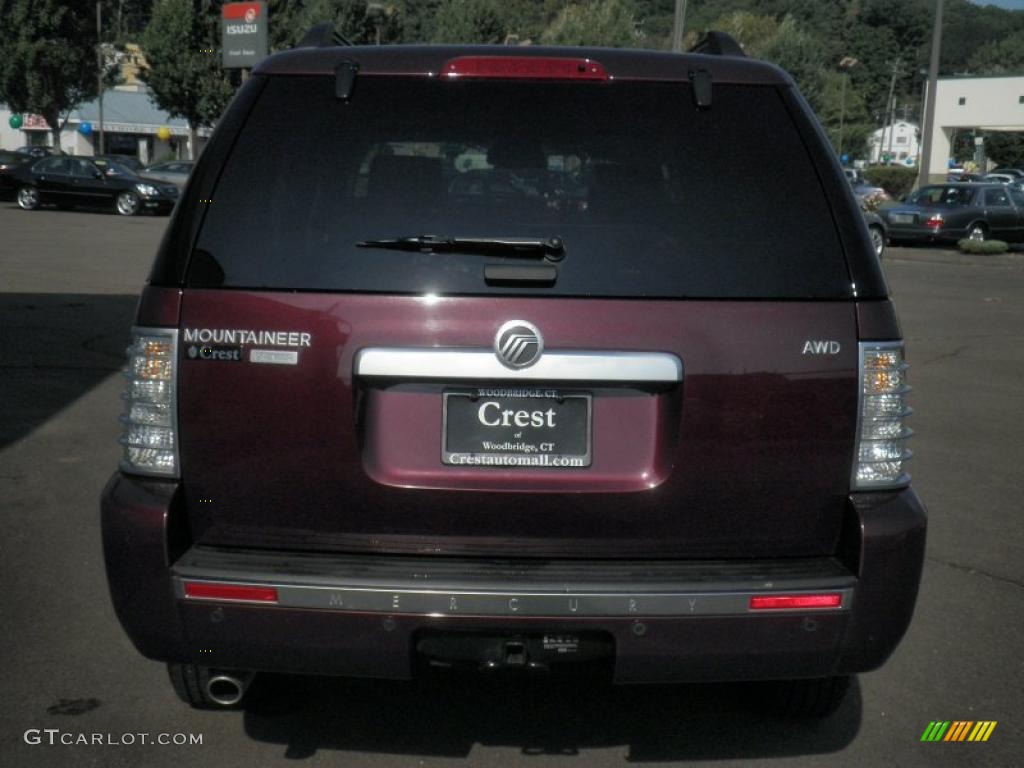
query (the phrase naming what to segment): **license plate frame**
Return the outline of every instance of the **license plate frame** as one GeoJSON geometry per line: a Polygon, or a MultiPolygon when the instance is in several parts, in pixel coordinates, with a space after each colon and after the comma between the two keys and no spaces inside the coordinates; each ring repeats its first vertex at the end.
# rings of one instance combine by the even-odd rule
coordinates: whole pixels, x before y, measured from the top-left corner
{"type": "Polygon", "coordinates": [[[569,390],[553,387],[483,387],[444,388],[442,407],[441,462],[450,466],[501,469],[583,469],[592,465],[593,392],[581,390],[569,390]],[[516,422],[517,413],[526,413],[528,423],[516,422]]]}

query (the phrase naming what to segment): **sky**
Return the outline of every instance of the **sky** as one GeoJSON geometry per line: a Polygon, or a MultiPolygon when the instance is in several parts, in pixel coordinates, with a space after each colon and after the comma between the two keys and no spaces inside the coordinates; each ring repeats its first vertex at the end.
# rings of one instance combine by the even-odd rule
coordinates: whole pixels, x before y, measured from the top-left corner
{"type": "Polygon", "coordinates": [[[1013,10],[1024,10],[1024,0],[972,0],[970,1],[977,5],[994,5],[1013,10]]]}

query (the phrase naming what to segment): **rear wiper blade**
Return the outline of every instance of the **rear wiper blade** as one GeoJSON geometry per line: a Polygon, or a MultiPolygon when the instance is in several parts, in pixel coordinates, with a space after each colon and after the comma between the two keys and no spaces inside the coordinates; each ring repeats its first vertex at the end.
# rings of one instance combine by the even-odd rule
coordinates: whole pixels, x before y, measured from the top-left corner
{"type": "Polygon", "coordinates": [[[538,258],[545,257],[557,261],[564,257],[565,251],[564,243],[560,237],[541,238],[505,237],[475,237],[423,235],[364,240],[357,243],[357,247],[389,249],[407,251],[477,253],[484,254],[496,253],[505,256],[528,258],[538,258]]]}

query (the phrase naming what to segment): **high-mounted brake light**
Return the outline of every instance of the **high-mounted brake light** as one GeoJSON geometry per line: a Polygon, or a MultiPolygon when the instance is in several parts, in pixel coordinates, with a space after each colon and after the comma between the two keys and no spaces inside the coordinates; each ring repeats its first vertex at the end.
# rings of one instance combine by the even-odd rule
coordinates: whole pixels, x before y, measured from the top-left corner
{"type": "Polygon", "coordinates": [[[499,56],[466,56],[454,58],[445,64],[441,72],[442,76],[450,79],[473,78],[516,79],[551,79],[605,81],[610,79],[602,64],[590,59],[579,58],[499,56]]]}
{"type": "Polygon", "coordinates": [[[860,342],[859,380],[860,384],[858,430],[855,451],[852,481],[852,490],[865,490],[905,486],[910,478],[904,471],[904,464],[913,455],[905,446],[905,442],[913,433],[903,422],[913,411],[904,403],[910,388],[906,383],[906,368],[902,342],[860,342]]]}
{"type": "Polygon", "coordinates": [[[277,588],[269,587],[205,582],[185,582],[184,587],[185,598],[243,602],[276,603],[278,599],[277,588]]]}
{"type": "Polygon", "coordinates": [[[176,375],[178,340],[178,329],[148,328],[133,328],[132,343],[127,349],[128,363],[124,374],[129,383],[123,396],[125,407],[121,417],[123,428],[120,440],[125,449],[120,465],[122,470],[133,473],[166,477],[177,477],[179,471],[176,417],[177,408],[176,375]]]}
{"type": "Polygon", "coordinates": [[[776,610],[799,609],[825,609],[842,607],[842,593],[825,593],[821,594],[777,595],[754,596],[750,598],[749,606],[750,610],[776,610]]]}

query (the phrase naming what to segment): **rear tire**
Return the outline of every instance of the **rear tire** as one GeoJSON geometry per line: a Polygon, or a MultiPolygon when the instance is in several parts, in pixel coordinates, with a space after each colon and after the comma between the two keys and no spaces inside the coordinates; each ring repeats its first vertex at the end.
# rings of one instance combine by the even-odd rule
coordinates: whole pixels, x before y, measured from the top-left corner
{"type": "Polygon", "coordinates": [[[27,185],[19,188],[17,192],[16,199],[19,207],[25,210],[36,210],[40,204],[39,191],[33,186],[27,185]]]}
{"type": "Polygon", "coordinates": [[[886,244],[886,239],[884,231],[880,226],[874,225],[869,226],[869,232],[874,250],[875,250],[876,256],[880,259],[883,257],[886,244]]]}
{"type": "Polygon", "coordinates": [[[119,214],[125,216],[133,216],[139,213],[141,206],[140,198],[134,193],[129,191],[119,193],[116,199],[116,209],[119,214]]]}
{"type": "Polygon", "coordinates": [[[765,709],[772,714],[789,717],[820,718],[830,715],[838,709],[848,692],[851,681],[850,675],[824,678],[778,681],[768,684],[765,692],[764,703],[765,709]]]}
{"type": "Polygon", "coordinates": [[[985,241],[988,237],[988,231],[984,224],[978,223],[976,222],[968,227],[967,239],[974,241],[985,241]]]}

